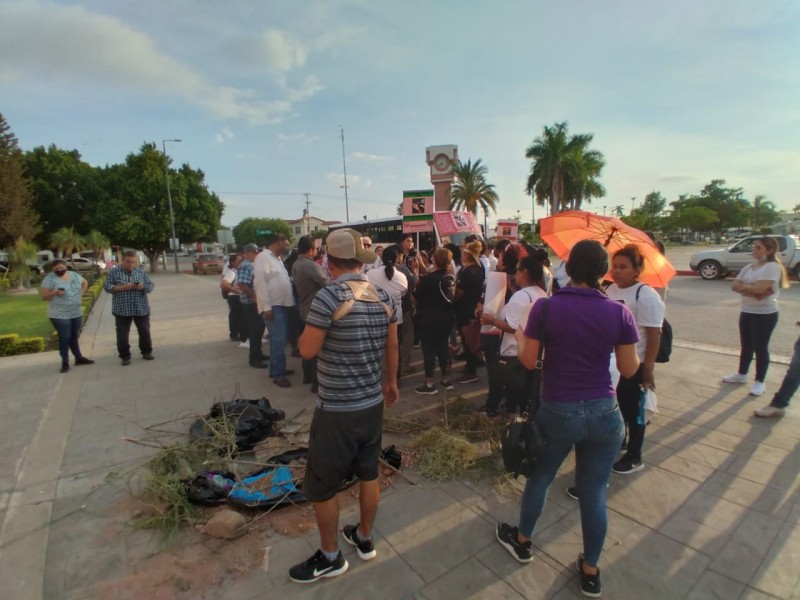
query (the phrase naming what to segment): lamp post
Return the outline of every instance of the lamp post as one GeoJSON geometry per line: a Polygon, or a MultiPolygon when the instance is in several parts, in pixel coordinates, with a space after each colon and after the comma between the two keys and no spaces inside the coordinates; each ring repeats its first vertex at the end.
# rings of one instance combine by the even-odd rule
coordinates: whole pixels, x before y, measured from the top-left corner
{"type": "MultiPolygon", "coordinates": [[[[162,139],[162,147],[164,155],[165,176],[169,213],[170,219],[171,237],[170,246],[176,245],[175,242],[176,239],[175,224],[171,195],[168,168],[168,159],[165,146],[166,142],[181,142],[181,139],[162,139]]],[[[175,274],[179,273],[179,271],[177,247],[173,248],[175,274]]]]}

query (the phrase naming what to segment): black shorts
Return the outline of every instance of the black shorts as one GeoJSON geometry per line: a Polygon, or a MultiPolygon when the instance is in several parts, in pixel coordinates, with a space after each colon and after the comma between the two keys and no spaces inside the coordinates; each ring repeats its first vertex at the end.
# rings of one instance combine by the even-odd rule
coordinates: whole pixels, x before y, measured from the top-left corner
{"type": "Polygon", "coordinates": [[[321,502],[332,499],[339,490],[343,480],[353,474],[362,481],[371,481],[378,478],[378,459],[381,451],[383,402],[377,405],[363,410],[352,412],[334,412],[317,408],[313,416],[310,429],[309,450],[305,476],[302,486],[302,492],[310,501],[321,502]]]}

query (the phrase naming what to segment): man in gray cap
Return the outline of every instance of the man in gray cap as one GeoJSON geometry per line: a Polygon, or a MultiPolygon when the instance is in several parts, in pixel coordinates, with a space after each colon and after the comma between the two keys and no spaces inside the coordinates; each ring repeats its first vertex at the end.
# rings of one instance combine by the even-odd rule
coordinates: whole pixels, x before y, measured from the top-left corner
{"type": "Polygon", "coordinates": [[[264,320],[258,312],[256,293],[254,287],[254,269],[253,262],[259,253],[258,245],[249,242],[244,248],[245,259],[241,263],[237,269],[236,284],[241,290],[240,301],[248,326],[249,346],[249,363],[252,368],[265,368],[269,367],[268,358],[262,351],[262,338],[265,328],[264,320]]]}
{"type": "Polygon", "coordinates": [[[398,346],[396,309],[388,294],[372,285],[361,272],[362,266],[377,259],[375,253],[363,247],[361,235],[350,229],[341,229],[330,233],[327,238],[328,264],[334,282],[318,291],[306,316],[306,327],[299,341],[301,356],[307,360],[317,357],[319,395],[311,426],[308,457],[302,491],[313,504],[320,533],[321,547],[311,558],[290,568],[289,575],[294,582],[306,583],[344,573],[349,565],[339,549],[337,536],[339,512],[337,493],[343,479],[354,474],[360,481],[360,521],[342,528],[345,542],[356,547],[359,558],[368,561],[377,555],[372,539],[372,528],[380,497],[378,459],[381,448],[383,406],[394,406],[398,398],[397,378],[398,346]]]}

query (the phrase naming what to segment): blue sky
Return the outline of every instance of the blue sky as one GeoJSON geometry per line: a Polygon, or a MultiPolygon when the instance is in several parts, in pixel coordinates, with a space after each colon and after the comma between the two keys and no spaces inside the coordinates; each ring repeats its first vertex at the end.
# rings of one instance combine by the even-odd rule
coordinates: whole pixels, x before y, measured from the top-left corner
{"type": "Polygon", "coordinates": [[[300,218],[308,192],[313,216],[345,221],[340,126],[344,128],[350,219],[393,215],[405,189],[430,188],[425,146],[457,143],[461,160],[482,158],[500,198],[497,217],[531,219],[531,201],[523,192],[530,165],[523,153],[544,126],[567,120],[571,133],[594,133],[593,146],[607,158],[601,181],[608,193],[587,207],[590,211],[640,201],[649,191],[660,190],[671,202],[684,193],[695,193],[714,177],[743,188],[747,199],[761,193],[785,210],[800,203],[800,3],[793,1],[682,0],[672,1],[428,1],[380,2],[355,0],[214,2],[210,0],[45,2],[4,0],[0,5],[0,109],[25,150],[52,143],[64,149],[77,149],[89,164],[118,163],[145,142],[182,138],[166,147],[175,164],[186,162],[206,173],[208,186],[226,202],[225,224],[234,225],[246,216],[300,218]]]}

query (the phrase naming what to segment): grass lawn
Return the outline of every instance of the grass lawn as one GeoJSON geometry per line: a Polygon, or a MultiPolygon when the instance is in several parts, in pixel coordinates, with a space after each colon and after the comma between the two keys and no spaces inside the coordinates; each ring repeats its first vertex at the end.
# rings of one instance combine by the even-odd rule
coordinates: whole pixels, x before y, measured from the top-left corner
{"type": "Polygon", "coordinates": [[[54,330],[47,315],[47,303],[42,300],[38,294],[19,296],[4,294],[0,296],[0,334],[7,334],[16,333],[23,337],[44,337],[47,341],[54,330]]]}

